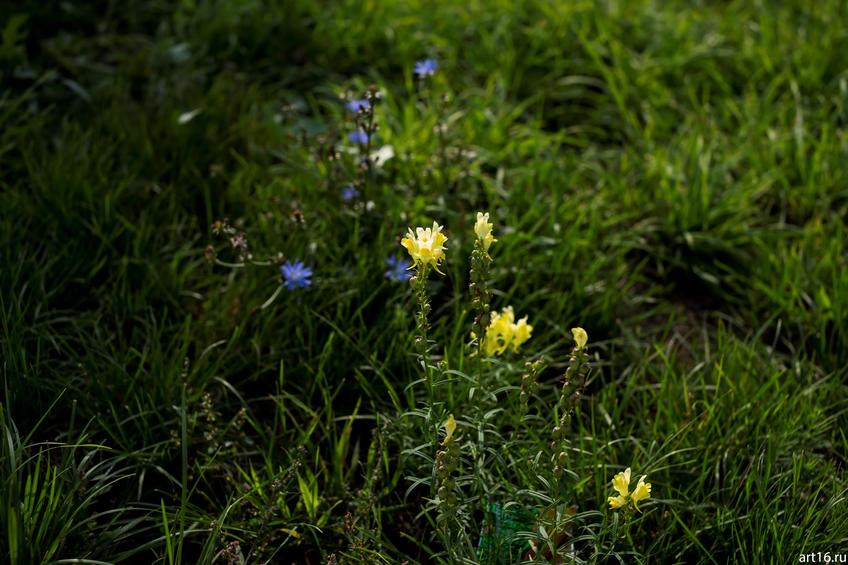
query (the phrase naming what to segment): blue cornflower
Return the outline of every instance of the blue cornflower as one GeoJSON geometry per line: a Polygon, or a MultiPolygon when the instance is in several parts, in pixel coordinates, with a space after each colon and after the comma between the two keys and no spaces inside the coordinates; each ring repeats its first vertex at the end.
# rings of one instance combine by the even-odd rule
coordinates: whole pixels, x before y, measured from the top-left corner
{"type": "Polygon", "coordinates": [[[368,134],[360,129],[356,129],[358,130],[353,131],[348,134],[348,138],[351,143],[362,145],[367,145],[369,137],[368,134]]]}
{"type": "Polygon", "coordinates": [[[370,107],[370,102],[366,99],[356,99],[352,100],[346,104],[346,107],[350,112],[357,113],[364,111],[367,111],[370,107]]]}
{"type": "Polygon", "coordinates": [[[349,202],[359,197],[360,193],[353,185],[348,185],[343,187],[341,191],[341,197],[344,202],[349,202]]]}
{"type": "Polygon", "coordinates": [[[283,284],[287,289],[292,290],[299,288],[305,288],[311,286],[311,277],[313,273],[312,269],[299,260],[295,260],[294,262],[288,261],[280,267],[281,274],[284,280],[283,284]]]}
{"type": "Polygon", "coordinates": [[[412,277],[412,273],[410,270],[411,264],[408,260],[394,256],[388,256],[386,262],[389,268],[385,273],[385,277],[394,282],[403,282],[407,281],[412,277]]]}
{"type": "Polygon", "coordinates": [[[417,77],[422,78],[426,77],[433,76],[438,67],[436,60],[430,58],[415,62],[414,72],[417,77]]]}

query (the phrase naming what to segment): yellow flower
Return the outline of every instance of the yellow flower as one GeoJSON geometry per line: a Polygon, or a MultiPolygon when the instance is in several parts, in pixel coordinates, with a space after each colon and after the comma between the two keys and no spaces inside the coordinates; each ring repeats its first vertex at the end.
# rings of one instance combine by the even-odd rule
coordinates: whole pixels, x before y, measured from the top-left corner
{"type": "Polygon", "coordinates": [[[457,426],[453,415],[451,413],[443,424],[446,434],[444,440],[442,441],[442,445],[447,445],[452,439],[453,434],[455,431],[457,426]]]}
{"type": "Polygon", "coordinates": [[[531,337],[533,327],[527,323],[527,316],[525,316],[516,323],[513,327],[513,350],[517,351],[519,347],[531,337]]]}
{"type": "Polygon", "coordinates": [[[439,263],[445,258],[445,251],[444,242],[447,241],[447,237],[441,233],[443,227],[438,225],[434,220],[432,228],[424,228],[418,227],[414,234],[411,228],[408,230],[407,237],[403,238],[401,242],[402,246],[406,248],[413,260],[416,266],[432,265],[438,273],[445,274],[438,270],[439,263]]]}
{"type": "Polygon", "coordinates": [[[634,508],[638,511],[638,502],[650,496],[651,488],[651,484],[643,482],[647,475],[643,475],[639,480],[636,487],[632,493],[628,490],[631,479],[631,469],[628,468],[623,472],[616,474],[612,481],[612,486],[619,496],[609,496],[608,501],[612,509],[617,509],[626,506],[628,500],[632,501],[634,508]]]}
{"type": "Polygon", "coordinates": [[[574,341],[576,342],[576,349],[580,350],[584,349],[588,340],[588,334],[583,328],[577,327],[571,329],[574,341]]]}
{"type": "Polygon", "coordinates": [[[533,328],[527,321],[526,316],[516,323],[513,308],[508,306],[499,313],[495,312],[491,314],[491,318],[484,340],[484,350],[487,356],[500,355],[504,353],[508,347],[512,347],[513,351],[517,351],[520,346],[530,338],[533,328]]]}
{"type": "Polygon", "coordinates": [[[627,502],[627,498],[623,496],[615,496],[617,497],[610,496],[608,498],[611,509],[617,509],[623,507],[627,502]]]}
{"type": "Polygon", "coordinates": [[[613,488],[622,496],[626,498],[629,494],[629,484],[631,480],[631,469],[626,467],[626,470],[615,475],[612,481],[613,488]]]}
{"type": "Polygon", "coordinates": [[[633,502],[634,508],[638,509],[637,503],[641,500],[649,497],[651,492],[652,487],[650,483],[645,483],[644,480],[647,477],[644,474],[639,480],[637,484],[636,488],[631,495],[631,498],[633,502]]]}
{"type": "Polygon", "coordinates": [[[512,323],[514,319],[514,315],[511,307],[505,307],[501,313],[492,312],[490,322],[486,330],[486,334],[484,340],[484,349],[487,356],[500,355],[505,351],[512,339],[512,323]]]}
{"type": "Polygon", "coordinates": [[[489,218],[489,213],[484,214],[479,212],[477,214],[477,219],[474,228],[475,233],[478,239],[482,242],[484,250],[487,251],[492,243],[497,241],[492,234],[493,224],[488,222],[489,218]]]}

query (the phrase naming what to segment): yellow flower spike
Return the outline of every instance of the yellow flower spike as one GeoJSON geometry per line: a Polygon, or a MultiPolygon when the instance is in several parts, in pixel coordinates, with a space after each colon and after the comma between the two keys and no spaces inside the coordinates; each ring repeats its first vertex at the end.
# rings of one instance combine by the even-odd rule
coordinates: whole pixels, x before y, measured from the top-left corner
{"type": "Polygon", "coordinates": [[[650,483],[645,483],[644,480],[647,477],[644,474],[639,480],[635,489],[631,495],[631,499],[633,502],[633,506],[638,512],[639,510],[637,505],[639,501],[650,497],[651,489],[652,487],[650,483]]]}
{"type": "Polygon", "coordinates": [[[588,339],[588,334],[584,329],[580,327],[576,327],[571,329],[574,341],[576,342],[576,349],[580,350],[584,349],[587,343],[588,339]]]}
{"type": "Polygon", "coordinates": [[[489,218],[489,213],[485,213],[477,212],[477,219],[474,228],[475,233],[478,239],[482,242],[484,250],[488,252],[491,243],[498,241],[492,235],[493,224],[488,222],[489,218]]]}
{"type": "Polygon", "coordinates": [[[401,245],[407,250],[414,262],[416,267],[420,267],[428,265],[432,265],[437,272],[444,274],[438,268],[440,263],[445,257],[445,248],[444,244],[448,238],[440,232],[444,228],[434,221],[432,228],[426,228],[418,227],[414,233],[410,227],[408,230],[407,236],[401,240],[401,245]]]}
{"type": "Polygon", "coordinates": [[[452,439],[453,433],[455,432],[457,425],[453,415],[451,413],[443,424],[446,434],[444,440],[442,441],[442,445],[447,445],[452,439]]]}
{"type": "Polygon", "coordinates": [[[649,497],[651,492],[651,484],[645,482],[646,475],[642,475],[638,481],[636,487],[631,494],[629,490],[629,486],[631,478],[631,469],[628,468],[623,472],[616,474],[612,481],[612,486],[619,496],[609,496],[608,501],[612,509],[617,509],[626,506],[628,501],[632,501],[634,508],[639,512],[638,502],[649,497]]]}
{"type": "Polygon", "coordinates": [[[501,355],[510,347],[515,351],[530,338],[533,328],[527,321],[526,316],[516,323],[513,308],[507,305],[500,313],[492,312],[489,325],[486,329],[484,341],[484,350],[487,356],[501,355]]]}

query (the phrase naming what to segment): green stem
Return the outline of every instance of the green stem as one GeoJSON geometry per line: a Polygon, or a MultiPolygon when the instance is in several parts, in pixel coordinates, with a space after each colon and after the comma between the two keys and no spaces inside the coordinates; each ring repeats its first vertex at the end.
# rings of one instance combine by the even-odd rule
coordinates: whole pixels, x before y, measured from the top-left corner
{"type": "Polygon", "coordinates": [[[419,265],[412,283],[418,306],[418,311],[416,315],[416,323],[417,333],[415,344],[419,362],[424,372],[427,392],[428,408],[432,414],[434,400],[432,368],[430,364],[429,321],[430,305],[426,290],[427,279],[429,272],[429,265],[419,265]]]}

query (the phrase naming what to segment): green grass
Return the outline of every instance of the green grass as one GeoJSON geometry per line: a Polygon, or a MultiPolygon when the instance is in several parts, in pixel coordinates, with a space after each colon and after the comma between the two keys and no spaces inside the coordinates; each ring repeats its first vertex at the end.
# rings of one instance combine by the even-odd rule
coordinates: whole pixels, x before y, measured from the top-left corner
{"type": "Polygon", "coordinates": [[[0,552],[14,564],[53,563],[473,562],[486,501],[575,509],[567,528],[578,562],[785,563],[812,552],[848,553],[848,72],[848,5],[843,2],[436,2],[120,2],[71,0],[57,6],[24,1],[0,17],[0,364],[3,382],[0,410],[0,552]],[[474,213],[491,212],[496,236],[490,280],[496,310],[510,304],[535,327],[520,354],[500,359],[481,374],[468,346],[473,316],[468,289],[474,213]],[[432,358],[438,382],[428,398],[415,348],[414,293],[382,276],[408,225],[444,224],[449,238],[445,277],[430,276],[432,358]],[[549,445],[574,325],[588,330],[592,370],[568,429],[563,480],[553,479],[549,445]],[[346,135],[354,126],[343,100],[360,97],[371,83],[380,88],[375,146],[392,145],[396,156],[369,176],[360,170],[346,135]],[[214,222],[225,217],[246,234],[257,263],[277,254],[304,260],[315,269],[312,288],[281,293],[277,266],[241,265],[225,239],[213,235],[214,222]],[[453,514],[431,502],[438,425],[449,412],[459,420],[458,512],[453,514]],[[626,466],[649,477],[654,492],[635,517],[608,509],[611,478],[626,466]],[[545,356],[545,367],[526,416],[518,400],[524,361],[545,356]],[[429,55],[441,65],[431,81],[416,81],[411,66],[429,55]],[[361,179],[359,201],[343,202],[341,186],[361,179]],[[220,261],[206,260],[209,244],[220,261]]]}

